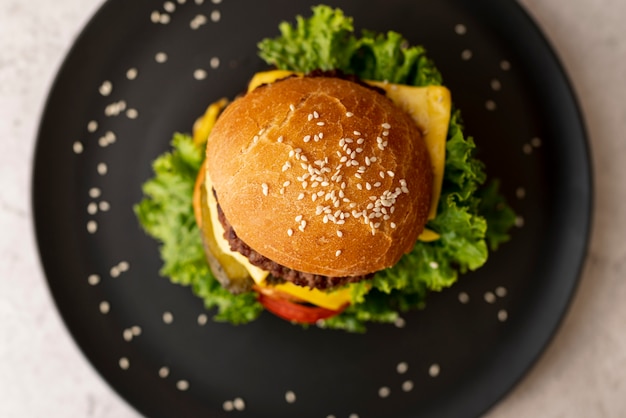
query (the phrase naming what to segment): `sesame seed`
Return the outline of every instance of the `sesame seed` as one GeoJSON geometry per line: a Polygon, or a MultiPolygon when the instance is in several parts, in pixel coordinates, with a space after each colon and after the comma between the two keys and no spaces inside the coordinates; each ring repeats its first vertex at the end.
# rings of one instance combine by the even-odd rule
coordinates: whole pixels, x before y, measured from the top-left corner
{"type": "Polygon", "coordinates": [[[385,175],[384,171],[380,171],[379,174],[380,177],[383,178],[385,177],[385,175]]]}
{"type": "Polygon", "coordinates": [[[282,135],[277,138],[277,142],[282,143],[284,138],[283,137],[282,135]]]}
{"type": "Polygon", "coordinates": [[[382,144],[378,144],[377,146],[380,150],[384,150],[385,149],[383,145],[382,144]]]}
{"type": "Polygon", "coordinates": [[[295,107],[292,103],[291,105],[290,103],[289,108],[292,112],[295,111],[295,107]]]}
{"type": "Polygon", "coordinates": [[[290,227],[287,231],[288,236],[292,237],[291,236],[293,235],[293,231],[290,227]]]}
{"type": "Polygon", "coordinates": [[[176,384],[177,389],[181,391],[185,391],[189,389],[189,382],[185,380],[179,380],[176,384]]]}
{"type": "Polygon", "coordinates": [[[296,400],[296,396],[294,392],[292,391],[287,391],[285,394],[285,398],[286,402],[290,403],[294,403],[296,400]]]}
{"type": "Polygon", "coordinates": [[[317,122],[317,125],[320,126],[324,126],[325,124],[326,123],[319,121],[321,122],[317,122]]]}
{"type": "Polygon", "coordinates": [[[371,190],[372,187],[370,183],[368,182],[366,182],[366,188],[367,190],[371,190]]]}
{"type": "Polygon", "coordinates": [[[245,408],[245,403],[243,399],[239,397],[238,397],[233,400],[233,408],[239,411],[243,411],[245,408]]]}
{"type": "Polygon", "coordinates": [[[346,117],[352,117],[354,114],[351,112],[346,112],[346,117]]]}
{"type": "Polygon", "coordinates": [[[495,294],[499,297],[505,297],[507,294],[507,290],[505,287],[501,286],[500,286],[495,289],[495,294]]]}
{"type": "Polygon", "coordinates": [[[356,189],[362,190],[362,186],[361,183],[357,183],[356,187],[358,188],[356,189]]]}
{"type": "Polygon", "coordinates": [[[308,114],[308,118],[307,116],[308,121],[312,121],[313,117],[313,114],[308,114]]]}
{"type": "Polygon", "coordinates": [[[301,160],[307,162],[308,160],[309,159],[305,156],[303,155],[301,156],[301,160]]]}
{"type": "Polygon", "coordinates": [[[311,137],[311,135],[306,135],[303,139],[304,142],[306,143],[310,141],[311,137]]]}
{"type": "Polygon", "coordinates": [[[110,312],[110,306],[109,302],[105,301],[102,301],[99,305],[99,309],[102,314],[106,314],[110,312]]]}
{"type": "Polygon", "coordinates": [[[120,358],[118,363],[120,368],[123,370],[127,370],[130,366],[130,363],[128,359],[129,358],[123,357],[121,358],[120,358]]]}
{"type": "Polygon", "coordinates": [[[377,161],[377,157],[373,156],[370,158],[371,163],[372,162],[376,162],[377,161]]]}
{"type": "Polygon", "coordinates": [[[440,371],[440,367],[439,365],[435,363],[436,364],[432,364],[429,369],[429,375],[432,377],[436,377],[439,375],[440,371]]]}
{"type": "Polygon", "coordinates": [[[396,224],[393,222],[390,224],[391,228],[395,229],[396,228],[396,224]]]}
{"type": "Polygon", "coordinates": [[[384,123],[380,126],[385,129],[390,129],[391,127],[392,126],[388,123],[384,123]]]}
{"type": "Polygon", "coordinates": [[[371,162],[370,158],[369,157],[365,157],[365,162],[367,166],[369,166],[371,162]]]}
{"type": "Polygon", "coordinates": [[[395,175],[396,174],[392,171],[387,171],[387,175],[391,176],[389,177],[394,177],[395,175]]]}
{"type": "Polygon", "coordinates": [[[163,322],[166,324],[170,324],[173,322],[174,318],[172,313],[168,311],[167,311],[163,313],[162,318],[163,322]]]}
{"type": "Polygon", "coordinates": [[[340,256],[342,252],[341,250],[337,250],[335,254],[337,256],[335,257],[339,257],[340,256]]]}
{"type": "Polygon", "coordinates": [[[359,145],[364,143],[365,139],[364,138],[360,138],[357,140],[357,144],[359,144],[359,145]]]}
{"type": "Polygon", "coordinates": [[[380,398],[385,398],[389,396],[391,392],[389,387],[384,386],[380,388],[379,389],[378,394],[380,398]]]}
{"type": "Polygon", "coordinates": [[[269,186],[265,183],[264,183],[260,186],[262,186],[262,192],[265,196],[269,196],[268,195],[269,186]]]}
{"type": "Polygon", "coordinates": [[[506,310],[502,309],[498,311],[497,316],[499,321],[504,322],[508,319],[508,313],[506,310]]]}
{"type": "Polygon", "coordinates": [[[343,232],[339,230],[337,230],[337,236],[341,238],[342,236],[343,238],[343,232]]]}
{"type": "Polygon", "coordinates": [[[353,131],[353,134],[356,136],[361,136],[361,133],[358,131],[353,131]]]}
{"type": "Polygon", "coordinates": [[[315,119],[319,118],[319,113],[316,111],[314,111],[313,114],[314,118],[317,118],[315,119]]]}
{"type": "Polygon", "coordinates": [[[300,200],[304,199],[305,196],[304,193],[301,193],[299,194],[297,199],[300,200]]]}
{"type": "Polygon", "coordinates": [[[163,378],[167,378],[169,376],[170,370],[168,367],[164,366],[165,367],[161,367],[158,372],[159,377],[163,378]]]}

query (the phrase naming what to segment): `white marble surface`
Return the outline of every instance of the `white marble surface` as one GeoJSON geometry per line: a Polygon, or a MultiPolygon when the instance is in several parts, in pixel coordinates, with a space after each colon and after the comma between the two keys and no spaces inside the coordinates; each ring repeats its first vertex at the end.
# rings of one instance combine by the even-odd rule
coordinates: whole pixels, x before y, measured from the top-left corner
{"type": "MultiPolygon", "coordinates": [[[[596,192],[595,219],[589,259],[584,271],[579,291],[559,333],[537,364],[514,391],[487,415],[493,417],[626,417],[626,221],[626,181],[626,140],[622,137],[626,131],[626,44],[623,20],[626,15],[626,3],[622,0],[520,0],[537,20],[558,52],[578,93],[586,118],[592,145],[596,192]]],[[[102,0],[0,0],[0,213],[0,417],[78,417],[115,418],[136,417],[137,413],[115,394],[93,370],[71,339],[54,307],[40,269],[31,222],[30,193],[31,164],[38,119],[55,73],[74,39],[102,0]]]]}

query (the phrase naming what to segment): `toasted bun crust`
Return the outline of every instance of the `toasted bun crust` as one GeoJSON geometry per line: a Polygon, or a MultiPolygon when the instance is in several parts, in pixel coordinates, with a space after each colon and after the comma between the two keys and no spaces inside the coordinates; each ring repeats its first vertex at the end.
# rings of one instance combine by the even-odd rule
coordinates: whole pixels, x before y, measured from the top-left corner
{"type": "Polygon", "coordinates": [[[209,137],[207,145],[207,172],[212,180],[221,208],[239,237],[257,252],[278,263],[295,270],[329,276],[353,276],[371,273],[395,265],[403,254],[411,250],[426,221],[431,198],[432,174],[428,152],[418,129],[410,117],[381,93],[351,81],[327,77],[292,77],[256,89],[231,103],[220,116],[209,137]]]}

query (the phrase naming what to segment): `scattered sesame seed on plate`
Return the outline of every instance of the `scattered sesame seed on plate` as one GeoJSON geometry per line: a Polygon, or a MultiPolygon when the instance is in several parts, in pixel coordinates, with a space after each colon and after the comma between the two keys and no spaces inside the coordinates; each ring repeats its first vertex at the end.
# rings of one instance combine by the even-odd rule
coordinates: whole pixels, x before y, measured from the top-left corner
{"type": "Polygon", "coordinates": [[[125,370],[129,369],[130,365],[129,359],[125,357],[121,357],[123,358],[120,358],[118,363],[120,368],[123,370],[125,370]]]}
{"type": "Polygon", "coordinates": [[[470,299],[469,295],[465,292],[460,292],[458,295],[458,299],[460,303],[465,304],[467,304],[468,303],[470,299]]]}
{"type": "Polygon", "coordinates": [[[498,311],[497,316],[499,321],[501,322],[505,322],[508,318],[508,313],[506,310],[502,309],[498,311]]]}
{"type": "Polygon", "coordinates": [[[440,367],[437,363],[433,363],[429,368],[428,372],[431,377],[435,377],[439,376],[440,372],[440,367]]]}
{"type": "Polygon", "coordinates": [[[98,225],[96,221],[92,220],[91,220],[87,222],[87,227],[86,225],[87,231],[91,234],[92,234],[96,233],[98,229],[98,225]]]}
{"type": "Polygon", "coordinates": [[[138,70],[135,68],[129,68],[126,73],[126,78],[129,80],[135,80],[138,74],[138,70]]]}
{"type": "Polygon", "coordinates": [[[396,370],[398,374],[403,374],[407,372],[408,370],[408,363],[404,362],[397,363],[396,370]]]}
{"type": "Polygon", "coordinates": [[[484,300],[488,303],[495,303],[496,299],[496,297],[494,293],[490,291],[488,291],[484,293],[484,300]]]}
{"type": "Polygon", "coordinates": [[[221,12],[218,10],[213,10],[210,15],[210,17],[211,21],[216,22],[220,21],[221,17],[221,12]]]}
{"type": "Polygon", "coordinates": [[[170,370],[168,367],[164,366],[160,368],[158,372],[159,377],[163,378],[167,378],[169,376],[170,370]]]}
{"type": "Polygon", "coordinates": [[[168,57],[168,55],[164,52],[159,52],[155,54],[155,61],[158,63],[164,63],[167,61],[168,57]]]}
{"type": "Polygon", "coordinates": [[[466,49],[461,52],[461,59],[466,61],[471,59],[473,54],[471,50],[467,49],[466,49]]]}
{"type": "Polygon", "coordinates": [[[222,407],[226,412],[230,412],[234,410],[234,406],[233,401],[229,400],[223,402],[222,407]]]}
{"type": "Polygon", "coordinates": [[[290,390],[285,393],[285,398],[286,402],[290,403],[294,403],[296,400],[296,396],[294,392],[290,390]]]}
{"type": "Polygon", "coordinates": [[[163,313],[162,318],[163,322],[166,324],[170,324],[173,322],[174,318],[172,313],[168,311],[167,311],[163,313]]]}
{"type": "Polygon", "coordinates": [[[98,284],[99,284],[101,279],[99,275],[95,274],[92,274],[88,276],[87,280],[90,285],[94,286],[98,284]]]}
{"type": "Polygon", "coordinates": [[[188,390],[190,386],[188,381],[186,380],[180,380],[176,382],[176,386],[178,390],[183,391],[184,391],[188,390]]]}
{"type": "Polygon", "coordinates": [[[105,301],[101,301],[99,305],[99,309],[102,314],[106,314],[110,312],[110,306],[109,302],[105,301]]]}
{"type": "Polygon", "coordinates": [[[98,122],[94,120],[90,120],[92,121],[88,122],[87,127],[88,132],[92,133],[96,131],[98,128],[98,122]]]}
{"type": "Polygon", "coordinates": [[[243,411],[245,408],[245,401],[240,397],[238,397],[233,400],[233,405],[235,410],[236,409],[238,411],[243,411]]]}
{"type": "Polygon", "coordinates": [[[402,383],[401,387],[404,392],[410,392],[414,387],[414,385],[413,381],[409,380],[407,380],[402,383]]]}

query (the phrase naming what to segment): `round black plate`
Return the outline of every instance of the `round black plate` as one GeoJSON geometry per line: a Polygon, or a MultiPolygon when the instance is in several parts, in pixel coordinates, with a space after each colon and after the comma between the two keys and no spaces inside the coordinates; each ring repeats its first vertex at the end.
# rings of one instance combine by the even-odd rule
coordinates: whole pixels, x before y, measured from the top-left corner
{"type": "Polygon", "coordinates": [[[156,243],[140,230],[131,207],[142,198],[140,186],[151,174],[151,160],[167,149],[172,132],[188,130],[210,101],[239,94],[250,75],[264,67],[256,55],[256,43],[265,36],[276,36],[278,22],[308,14],[313,1],[184,1],[112,0],[103,5],[72,48],[55,82],[42,120],[35,160],[33,191],[36,231],[43,265],[56,303],[77,343],[104,378],[141,413],[153,417],[374,417],[475,416],[484,412],[510,390],[536,360],[555,331],[575,289],[586,248],[591,211],[590,168],[583,124],[567,79],[545,39],[517,3],[503,0],[379,1],[342,0],[329,2],[355,17],[357,28],[400,31],[414,44],[423,44],[437,63],[492,176],[500,178],[506,195],[519,215],[512,241],[493,254],[483,270],[464,276],[454,288],[429,296],[426,310],[409,314],[395,325],[373,325],[364,336],[314,328],[304,330],[265,313],[257,322],[240,327],[203,320],[210,315],[188,288],[173,285],[157,274],[161,264],[156,243]]]}

